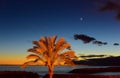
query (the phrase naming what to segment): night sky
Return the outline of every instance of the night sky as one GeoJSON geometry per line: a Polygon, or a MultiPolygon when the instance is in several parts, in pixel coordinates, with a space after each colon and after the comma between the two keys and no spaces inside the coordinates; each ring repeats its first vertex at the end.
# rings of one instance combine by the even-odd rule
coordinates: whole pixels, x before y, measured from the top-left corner
{"type": "Polygon", "coordinates": [[[25,60],[26,62],[26,55],[28,55],[27,50],[28,49],[33,47],[32,42],[34,40],[38,40],[42,36],[51,36],[58,35],[58,38],[63,37],[72,45],[72,49],[77,53],[75,54],[95,54],[120,55],[120,46],[115,46],[112,44],[116,43],[120,43],[120,34],[119,36],[120,30],[120,21],[114,18],[116,14],[114,11],[108,11],[100,13],[98,10],[100,8],[99,3],[101,1],[107,1],[105,0],[0,0],[0,64],[20,64],[24,63],[25,60]],[[75,40],[74,38],[74,34],[85,34],[89,36],[94,37],[98,40],[103,41],[109,43],[107,45],[99,46],[95,45],[91,44],[93,43],[85,44],[80,40],[75,40]]]}

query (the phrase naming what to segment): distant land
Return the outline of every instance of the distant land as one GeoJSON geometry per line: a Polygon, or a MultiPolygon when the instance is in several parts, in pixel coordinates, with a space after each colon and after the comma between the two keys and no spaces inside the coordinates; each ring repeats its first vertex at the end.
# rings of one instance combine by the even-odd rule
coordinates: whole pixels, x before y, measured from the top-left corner
{"type": "Polygon", "coordinates": [[[95,58],[84,60],[76,61],[74,62],[78,65],[82,65],[95,66],[120,66],[120,56],[109,56],[111,57],[99,58],[95,58]]]}

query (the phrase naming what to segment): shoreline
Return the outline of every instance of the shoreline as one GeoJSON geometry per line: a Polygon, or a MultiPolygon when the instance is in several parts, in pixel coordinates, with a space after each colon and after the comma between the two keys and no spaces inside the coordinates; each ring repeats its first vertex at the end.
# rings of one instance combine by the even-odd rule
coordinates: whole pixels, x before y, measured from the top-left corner
{"type": "Polygon", "coordinates": [[[93,74],[98,73],[111,72],[120,72],[120,66],[114,66],[114,67],[100,68],[84,68],[78,69],[74,69],[68,73],[82,74],[93,74]]]}
{"type": "MultiPolygon", "coordinates": [[[[0,70],[0,78],[40,78],[42,77],[36,73],[31,72],[19,71],[3,71],[1,72],[0,70]]],[[[96,75],[82,74],[75,74],[71,73],[73,74],[69,73],[67,74],[55,74],[54,73],[53,78],[120,78],[120,75],[96,75]]],[[[41,78],[48,78],[49,78],[47,73],[46,75],[41,78]]]]}
{"type": "MultiPolygon", "coordinates": [[[[69,73],[61,74],[56,74],[55,72],[54,77],[55,78],[120,78],[120,75],[95,75],[95,73],[100,73],[109,72],[113,71],[111,72],[120,72],[120,66],[113,66],[115,67],[100,68],[88,68],[76,69],[72,69],[74,70],[67,72],[69,73]]],[[[0,78],[41,78],[42,75],[41,75],[37,73],[25,71],[0,71],[0,78]]],[[[44,78],[48,78],[48,74],[47,74],[42,77],[44,78]]]]}

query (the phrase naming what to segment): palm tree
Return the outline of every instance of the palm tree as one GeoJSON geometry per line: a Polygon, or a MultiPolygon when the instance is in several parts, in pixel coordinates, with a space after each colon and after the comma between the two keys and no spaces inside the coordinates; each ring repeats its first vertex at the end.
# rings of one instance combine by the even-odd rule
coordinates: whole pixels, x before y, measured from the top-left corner
{"type": "Polygon", "coordinates": [[[70,49],[70,44],[68,42],[67,43],[63,37],[61,38],[57,41],[56,40],[57,36],[49,37],[44,36],[46,37],[41,37],[39,41],[33,41],[33,44],[36,45],[32,48],[28,49],[28,52],[32,52],[33,54],[28,55],[27,58],[30,59],[34,59],[31,61],[29,61],[25,63],[21,66],[23,68],[27,66],[27,65],[31,65],[36,64],[43,65],[48,67],[49,78],[52,78],[53,74],[54,66],[61,65],[61,66],[66,65],[70,65],[74,66],[75,65],[72,60],[74,59],[78,59],[77,58],[75,55],[74,51],[70,49]]]}

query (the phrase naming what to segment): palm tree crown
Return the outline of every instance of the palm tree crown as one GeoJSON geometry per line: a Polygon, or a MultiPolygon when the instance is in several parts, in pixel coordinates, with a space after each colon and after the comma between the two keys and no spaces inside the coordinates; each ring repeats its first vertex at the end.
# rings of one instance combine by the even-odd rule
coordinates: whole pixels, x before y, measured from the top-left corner
{"type": "Polygon", "coordinates": [[[41,37],[39,41],[33,41],[33,44],[36,45],[32,48],[28,49],[28,52],[32,52],[33,54],[28,55],[27,58],[28,59],[34,59],[31,61],[29,61],[25,63],[21,66],[23,68],[27,66],[27,65],[31,65],[36,64],[47,66],[49,70],[49,74],[51,72],[53,72],[54,66],[59,65],[73,65],[71,66],[75,65],[72,60],[74,59],[78,59],[77,58],[75,55],[74,51],[69,48],[71,47],[69,43],[65,41],[65,39],[63,37],[61,38],[57,41],[56,40],[57,36],[49,37],[44,36],[46,37],[41,37]]]}

